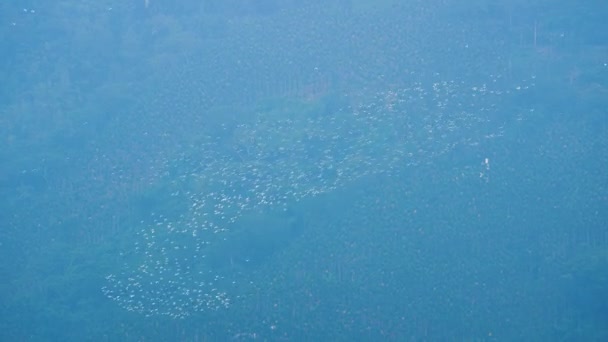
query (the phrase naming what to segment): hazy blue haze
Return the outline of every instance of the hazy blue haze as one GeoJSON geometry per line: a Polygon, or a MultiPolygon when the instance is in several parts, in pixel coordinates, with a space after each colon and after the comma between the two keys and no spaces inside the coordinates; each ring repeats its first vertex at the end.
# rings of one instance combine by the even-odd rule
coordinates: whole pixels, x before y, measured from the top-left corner
{"type": "Polygon", "coordinates": [[[0,340],[5,341],[523,341],[608,341],[608,135],[608,7],[602,0],[559,5],[552,1],[372,1],[218,0],[190,1],[99,0],[95,1],[5,1],[0,6],[0,258],[0,340]]]}

